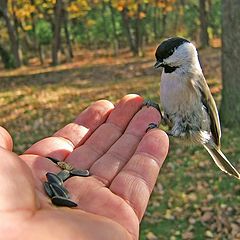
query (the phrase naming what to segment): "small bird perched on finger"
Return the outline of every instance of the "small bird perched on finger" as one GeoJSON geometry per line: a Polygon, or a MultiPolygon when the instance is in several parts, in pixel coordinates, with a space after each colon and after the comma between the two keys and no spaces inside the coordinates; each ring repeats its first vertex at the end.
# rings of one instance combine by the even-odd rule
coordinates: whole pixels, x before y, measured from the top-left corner
{"type": "Polygon", "coordinates": [[[170,136],[179,137],[189,141],[202,144],[209,153],[218,167],[223,171],[239,179],[240,179],[240,174],[227,159],[220,149],[220,145],[221,131],[219,117],[216,105],[205,79],[199,62],[197,50],[191,42],[183,38],[177,37],[173,37],[162,42],[158,47],[155,54],[157,61],[154,68],[164,67],[163,68],[161,79],[160,101],[164,112],[164,120],[167,122],[171,129],[169,133],[170,136]]]}

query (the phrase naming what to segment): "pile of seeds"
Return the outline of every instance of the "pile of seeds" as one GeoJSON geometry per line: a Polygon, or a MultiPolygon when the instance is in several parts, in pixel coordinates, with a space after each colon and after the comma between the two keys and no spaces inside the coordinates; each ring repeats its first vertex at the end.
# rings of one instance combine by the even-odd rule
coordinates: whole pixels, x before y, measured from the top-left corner
{"type": "Polygon", "coordinates": [[[75,176],[86,177],[90,175],[88,170],[81,170],[73,168],[70,164],[48,157],[51,161],[55,163],[62,169],[58,174],[47,172],[46,176],[47,180],[43,184],[45,191],[49,197],[50,197],[53,204],[57,206],[77,207],[76,206],[78,205],[76,203],[70,200],[70,196],[68,190],[63,186],[63,182],[69,178],[75,176]]]}

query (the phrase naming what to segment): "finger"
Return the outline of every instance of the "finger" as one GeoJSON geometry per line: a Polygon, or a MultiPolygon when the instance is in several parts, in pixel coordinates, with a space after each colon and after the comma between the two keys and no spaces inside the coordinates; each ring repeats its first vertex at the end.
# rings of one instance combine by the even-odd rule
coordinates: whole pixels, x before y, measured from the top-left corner
{"type": "Polygon", "coordinates": [[[1,163],[0,166],[0,211],[28,210],[32,211],[38,207],[38,204],[34,188],[34,184],[31,172],[27,165],[19,158],[15,154],[4,149],[0,148],[1,163]]]}
{"type": "Polygon", "coordinates": [[[74,147],[81,144],[87,137],[91,135],[93,131],[98,128],[101,124],[105,122],[110,113],[114,107],[114,105],[110,102],[106,100],[99,100],[93,104],[85,110],[75,119],[74,123],[69,124],[55,133],[54,136],[62,137],[69,140],[73,143],[74,147]]]}
{"type": "Polygon", "coordinates": [[[13,142],[12,138],[8,132],[7,130],[0,126],[0,146],[8,150],[12,151],[13,146],[13,142]]]}
{"type": "Polygon", "coordinates": [[[44,192],[43,185],[43,181],[44,183],[47,179],[46,178],[46,173],[48,172],[57,173],[60,171],[59,167],[48,159],[47,158],[36,155],[28,154],[24,154],[19,156],[22,160],[24,160],[32,172],[33,178],[34,178],[35,188],[39,190],[40,192],[44,192]]]}
{"type": "Polygon", "coordinates": [[[91,174],[97,176],[101,180],[108,186],[112,180],[118,173],[132,156],[136,150],[137,147],[142,138],[146,134],[146,130],[149,124],[153,122],[157,123],[160,122],[160,114],[155,108],[149,107],[150,108],[144,107],[134,116],[123,135],[122,135],[100,159],[96,161],[90,169],[91,174]]]}
{"type": "Polygon", "coordinates": [[[55,137],[50,137],[43,139],[32,145],[29,149],[24,152],[24,155],[34,155],[46,157],[51,157],[55,158],[59,160],[64,160],[69,153],[73,151],[74,147],[71,142],[63,138],[55,137]]]}
{"type": "Polygon", "coordinates": [[[156,129],[152,130],[146,134],[140,143],[134,155],[125,166],[119,173],[112,182],[110,186],[110,190],[117,195],[123,198],[134,210],[140,221],[141,220],[145,210],[151,193],[157,178],[158,174],[163,162],[166,157],[168,150],[168,144],[169,144],[167,135],[161,130],[156,129]]]}
{"type": "Polygon", "coordinates": [[[91,165],[107,151],[119,138],[123,133],[132,117],[138,112],[141,107],[143,102],[143,98],[137,95],[132,94],[126,96],[121,99],[114,109],[110,114],[106,122],[99,127],[87,140],[85,143],[76,149],[70,154],[66,160],[70,163],[75,167],[80,168],[85,168],[89,169],[91,165]]]}
{"type": "Polygon", "coordinates": [[[69,124],[55,133],[52,137],[46,138],[32,145],[24,154],[33,154],[43,156],[49,156],[61,160],[65,159],[68,154],[73,151],[74,147],[82,142],[86,140],[89,135],[106,120],[110,112],[114,108],[111,102],[105,100],[101,100],[94,103],[85,110],[78,116],[74,122],[69,124]]]}

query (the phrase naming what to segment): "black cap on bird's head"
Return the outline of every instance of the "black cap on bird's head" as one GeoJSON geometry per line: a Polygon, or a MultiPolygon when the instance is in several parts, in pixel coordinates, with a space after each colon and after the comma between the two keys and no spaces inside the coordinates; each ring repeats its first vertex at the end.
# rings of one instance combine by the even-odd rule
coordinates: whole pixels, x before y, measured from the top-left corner
{"type": "Polygon", "coordinates": [[[172,37],[162,42],[158,47],[156,51],[155,56],[157,61],[155,65],[153,66],[156,68],[158,68],[162,66],[164,67],[164,59],[166,59],[173,54],[176,49],[184,43],[190,43],[188,40],[180,37],[172,37]]]}

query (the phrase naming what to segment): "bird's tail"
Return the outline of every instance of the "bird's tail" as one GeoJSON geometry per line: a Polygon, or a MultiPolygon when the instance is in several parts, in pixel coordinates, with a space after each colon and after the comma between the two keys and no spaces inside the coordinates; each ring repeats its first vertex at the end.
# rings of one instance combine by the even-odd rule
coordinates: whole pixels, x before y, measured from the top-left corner
{"type": "Polygon", "coordinates": [[[223,171],[229,174],[230,175],[232,175],[237,178],[240,179],[240,174],[233,166],[228,160],[224,154],[223,154],[221,150],[216,147],[211,146],[207,145],[204,145],[205,148],[211,156],[218,167],[223,171]]]}

